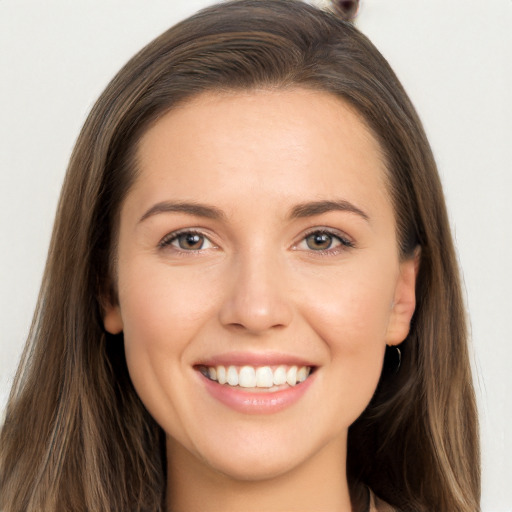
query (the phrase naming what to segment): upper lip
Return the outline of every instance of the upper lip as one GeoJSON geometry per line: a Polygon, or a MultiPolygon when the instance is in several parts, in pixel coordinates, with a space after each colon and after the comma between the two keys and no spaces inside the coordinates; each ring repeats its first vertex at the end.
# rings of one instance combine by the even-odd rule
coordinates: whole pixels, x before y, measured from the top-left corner
{"type": "Polygon", "coordinates": [[[219,354],[197,362],[194,366],[202,366],[213,367],[221,365],[224,366],[243,366],[245,365],[257,367],[262,366],[274,366],[285,365],[306,366],[311,367],[315,366],[312,362],[300,356],[290,354],[275,352],[240,352],[231,352],[219,354]]]}

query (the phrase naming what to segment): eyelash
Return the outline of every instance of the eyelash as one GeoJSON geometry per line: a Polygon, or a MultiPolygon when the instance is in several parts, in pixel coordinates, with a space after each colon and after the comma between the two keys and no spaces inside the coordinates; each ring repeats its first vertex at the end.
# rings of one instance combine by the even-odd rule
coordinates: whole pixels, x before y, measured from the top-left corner
{"type": "Polygon", "coordinates": [[[338,231],[325,228],[315,228],[306,233],[297,244],[292,247],[296,250],[303,250],[316,255],[327,256],[335,256],[347,250],[355,247],[355,244],[344,235],[338,231]],[[331,241],[337,240],[341,245],[334,247],[335,248],[330,247],[326,249],[315,250],[310,248],[306,249],[300,249],[299,246],[302,242],[307,244],[307,239],[313,235],[326,235],[331,238],[331,241]]]}
{"type": "MultiPolygon", "coordinates": [[[[324,228],[320,229],[317,228],[309,231],[303,236],[299,242],[292,247],[295,250],[301,250],[319,255],[336,255],[344,251],[355,247],[354,243],[344,236],[340,232],[324,228]],[[333,241],[337,240],[340,245],[333,248],[322,249],[316,250],[310,247],[302,249],[298,246],[303,243],[307,243],[308,238],[314,235],[318,236],[327,235],[331,240],[331,245],[333,241]]],[[[205,250],[202,246],[198,249],[187,249],[174,247],[171,245],[183,235],[199,235],[203,240],[203,245],[206,240],[214,248],[216,248],[215,244],[211,241],[209,237],[199,230],[191,229],[185,229],[170,233],[159,242],[158,246],[161,250],[169,247],[173,248],[177,254],[198,253],[205,250]]]]}
{"type": "Polygon", "coordinates": [[[180,236],[185,235],[197,235],[201,237],[212,245],[212,248],[216,248],[215,244],[211,241],[209,237],[202,232],[198,230],[192,229],[185,229],[177,231],[168,234],[159,242],[158,246],[160,249],[164,249],[170,247],[178,254],[189,253],[197,253],[204,250],[202,247],[198,249],[186,249],[174,247],[172,245],[173,242],[179,239],[180,236]]]}

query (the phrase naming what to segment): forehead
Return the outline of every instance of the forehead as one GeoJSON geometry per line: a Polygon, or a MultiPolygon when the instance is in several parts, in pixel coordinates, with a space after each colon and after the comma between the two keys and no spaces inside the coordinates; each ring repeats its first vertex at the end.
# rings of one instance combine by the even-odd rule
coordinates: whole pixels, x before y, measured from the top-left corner
{"type": "Polygon", "coordinates": [[[174,199],[212,202],[225,200],[228,208],[232,203],[232,198],[245,196],[248,201],[258,198],[273,198],[281,204],[300,202],[306,199],[323,199],[329,196],[348,196],[370,209],[377,198],[389,204],[386,183],[386,167],[380,146],[359,115],[341,99],[329,93],[303,89],[259,90],[239,92],[204,93],[165,114],[150,127],[140,140],[137,152],[139,175],[132,191],[142,203],[168,199],[169,194],[174,199]]]}

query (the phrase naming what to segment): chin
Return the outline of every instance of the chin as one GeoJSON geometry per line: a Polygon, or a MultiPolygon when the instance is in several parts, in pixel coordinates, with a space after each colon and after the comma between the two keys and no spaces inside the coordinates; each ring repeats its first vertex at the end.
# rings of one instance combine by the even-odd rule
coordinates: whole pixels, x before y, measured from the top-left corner
{"type": "MultiPolygon", "coordinates": [[[[216,442],[211,438],[201,446],[195,445],[195,454],[204,465],[215,472],[235,481],[255,482],[279,478],[304,468],[316,459],[320,460],[326,451],[339,450],[341,457],[343,450],[342,445],[344,441],[336,436],[336,439],[315,436],[314,432],[298,429],[291,433],[286,429],[248,428],[244,433],[233,430],[222,439],[216,438],[216,442]]],[[[239,427],[244,430],[243,426],[239,427]]]]}
{"type": "Polygon", "coordinates": [[[280,457],[261,457],[261,454],[255,454],[252,456],[245,454],[228,460],[221,460],[217,459],[204,461],[216,472],[229,479],[242,482],[255,482],[275,479],[285,475],[293,471],[301,464],[300,460],[291,459],[290,457],[284,459],[280,457]]]}

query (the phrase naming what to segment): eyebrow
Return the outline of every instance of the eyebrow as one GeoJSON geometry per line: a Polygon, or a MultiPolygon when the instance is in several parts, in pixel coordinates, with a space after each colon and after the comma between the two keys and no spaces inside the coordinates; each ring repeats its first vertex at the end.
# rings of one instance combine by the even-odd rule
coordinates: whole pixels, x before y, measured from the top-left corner
{"type": "Polygon", "coordinates": [[[215,207],[191,202],[176,202],[165,201],[157,203],[143,214],[138,223],[142,222],[148,218],[161,213],[183,213],[199,217],[217,220],[225,218],[225,214],[219,209],[215,207]]]}
{"type": "MultiPolygon", "coordinates": [[[[152,216],[163,213],[183,213],[199,217],[217,220],[225,219],[226,217],[223,211],[213,206],[205,205],[192,202],[178,202],[164,201],[158,203],[153,206],[143,214],[138,223],[140,223],[152,216]]],[[[310,217],[333,211],[343,211],[353,213],[368,221],[369,217],[365,212],[348,201],[340,199],[341,200],[329,200],[309,202],[300,204],[293,207],[289,215],[289,219],[294,219],[310,217]]]]}
{"type": "Polygon", "coordinates": [[[310,217],[333,211],[341,211],[353,213],[359,216],[369,222],[369,217],[365,212],[348,201],[340,199],[341,200],[333,200],[309,202],[297,205],[291,210],[290,217],[292,219],[310,217]]]}

